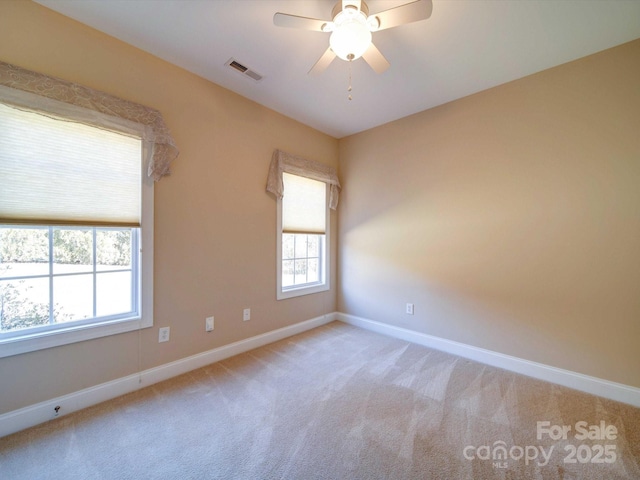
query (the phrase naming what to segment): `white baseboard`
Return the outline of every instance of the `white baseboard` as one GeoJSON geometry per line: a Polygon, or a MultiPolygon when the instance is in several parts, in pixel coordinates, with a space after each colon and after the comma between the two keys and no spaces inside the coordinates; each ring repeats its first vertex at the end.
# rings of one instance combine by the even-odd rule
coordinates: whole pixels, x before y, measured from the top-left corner
{"type": "Polygon", "coordinates": [[[439,350],[493,366],[602,397],[640,407],[640,389],[638,388],[594,377],[515,357],[414,331],[371,320],[342,313],[336,313],[336,319],[348,324],[379,333],[439,350]]]}
{"type": "Polygon", "coordinates": [[[71,413],[134,391],[190,371],[291,336],[309,330],[336,320],[336,313],[331,313],[243,340],[137,373],[33,405],[29,406],[0,415],[0,437],[43,423],[56,417],[55,412],[55,407],[60,406],[58,417],[71,413]]]}
{"type": "Polygon", "coordinates": [[[640,407],[640,389],[625,385],[534,362],[484,349],[343,313],[331,313],[214,349],[131,375],[0,415],[0,437],[22,430],[53,419],[56,405],[61,407],[58,416],[62,416],[120,396],[190,371],[317,327],[336,320],[365,329],[446,352],[476,361],[613,400],[640,407]]]}

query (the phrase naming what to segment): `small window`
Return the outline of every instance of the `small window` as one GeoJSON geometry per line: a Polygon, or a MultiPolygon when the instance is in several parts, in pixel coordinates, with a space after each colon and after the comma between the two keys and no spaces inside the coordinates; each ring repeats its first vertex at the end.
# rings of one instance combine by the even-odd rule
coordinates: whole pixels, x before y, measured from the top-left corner
{"type": "Polygon", "coordinates": [[[152,325],[153,223],[153,182],[145,178],[143,160],[146,150],[140,125],[126,121],[116,127],[113,120],[95,112],[91,113],[91,125],[77,119],[67,106],[58,111],[56,102],[48,102],[45,110],[41,107],[35,110],[5,102],[0,97],[0,357],[21,353],[132,330],[152,325]]]}
{"type": "Polygon", "coordinates": [[[283,172],[284,196],[278,202],[278,239],[277,298],[282,299],[329,290],[328,260],[329,256],[329,214],[327,206],[327,183],[283,172]]]}

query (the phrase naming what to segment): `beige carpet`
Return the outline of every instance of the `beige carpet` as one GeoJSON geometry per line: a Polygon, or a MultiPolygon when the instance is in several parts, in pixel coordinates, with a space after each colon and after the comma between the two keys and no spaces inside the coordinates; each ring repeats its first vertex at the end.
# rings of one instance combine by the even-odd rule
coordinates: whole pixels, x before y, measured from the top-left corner
{"type": "Polygon", "coordinates": [[[640,479],[640,409],[563,388],[336,322],[209,366],[88,409],[0,439],[0,479],[301,479],[608,479],[640,479]],[[610,439],[576,439],[576,423],[585,421],[588,426],[604,424],[610,439]],[[554,434],[564,426],[572,427],[566,439],[552,440],[546,432],[537,440],[537,422],[549,422],[547,432],[554,434]]]}

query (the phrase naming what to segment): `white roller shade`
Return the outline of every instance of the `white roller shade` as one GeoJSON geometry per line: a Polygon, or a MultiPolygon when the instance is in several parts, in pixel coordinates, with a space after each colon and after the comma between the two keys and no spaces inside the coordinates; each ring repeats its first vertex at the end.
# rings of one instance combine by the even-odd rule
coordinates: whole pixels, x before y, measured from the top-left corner
{"type": "Polygon", "coordinates": [[[138,138],[58,118],[26,111],[0,104],[0,223],[135,226],[140,226],[141,203],[142,140],[138,138]]]}
{"type": "Polygon", "coordinates": [[[324,234],[326,229],[326,183],[287,173],[283,173],[284,193],[282,201],[282,225],[283,233],[293,233],[324,234]]]}

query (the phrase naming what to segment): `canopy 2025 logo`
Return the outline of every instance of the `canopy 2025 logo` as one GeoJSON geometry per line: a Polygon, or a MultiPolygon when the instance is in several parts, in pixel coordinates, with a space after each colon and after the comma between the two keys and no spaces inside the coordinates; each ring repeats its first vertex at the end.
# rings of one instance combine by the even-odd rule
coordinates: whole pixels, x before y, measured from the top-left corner
{"type": "MultiPolygon", "coordinates": [[[[607,425],[604,420],[595,425],[590,425],[585,421],[580,421],[575,424],[573,431],[571,425],[553,425],[548,421],[537,421],[537,439],[541,440],[546,436],[553,440],[567,440],[570,433],[575,432],[572,437],[576,440],[581,441],[589,440],[594,441],[607,441],[616,440],[618,433],[617,428],[613,425],[607,425]]],[[[606,444],[594,443],[590,445],[584,444],[577,446],[568,443],[563,449],[568,452],[564,459],[564,463],[613,463],[617,460],[616,445],[608,443],[606,444]]]]}
{"type": "MultiPolygon", "coordinates": [[[[617,428],[613,425],[608,425],[603,420],[598,424],[590,425],[585,421],[580,421],[572,425],[552,425],[550,421],[538,421],[536,427],[536,440],[544,440],[549,439],[555,441],[568,440],[571,433],[573,439],[582,442],[589,440],[589,444],[585,443],[578,445],[570,443],[564,446],[565,455],[563,462],[568,464],[575,463],[596,463],[607,464],[614,463],[617,459],[616,444],[603,442],[616,440],[618,433],[617,428]]],[[[548,465],[556,446],[552,445],[546,448],[541,445],[514,445],[509,448],[503,440],[497,440],[492,445],[466,446],[463,450],[463,455],[468,460],[475,460],[492,461],[495,468],[507,468],[510,461],[524,461],[526,465],[535,462],[540,466],[548,465]]]]}

